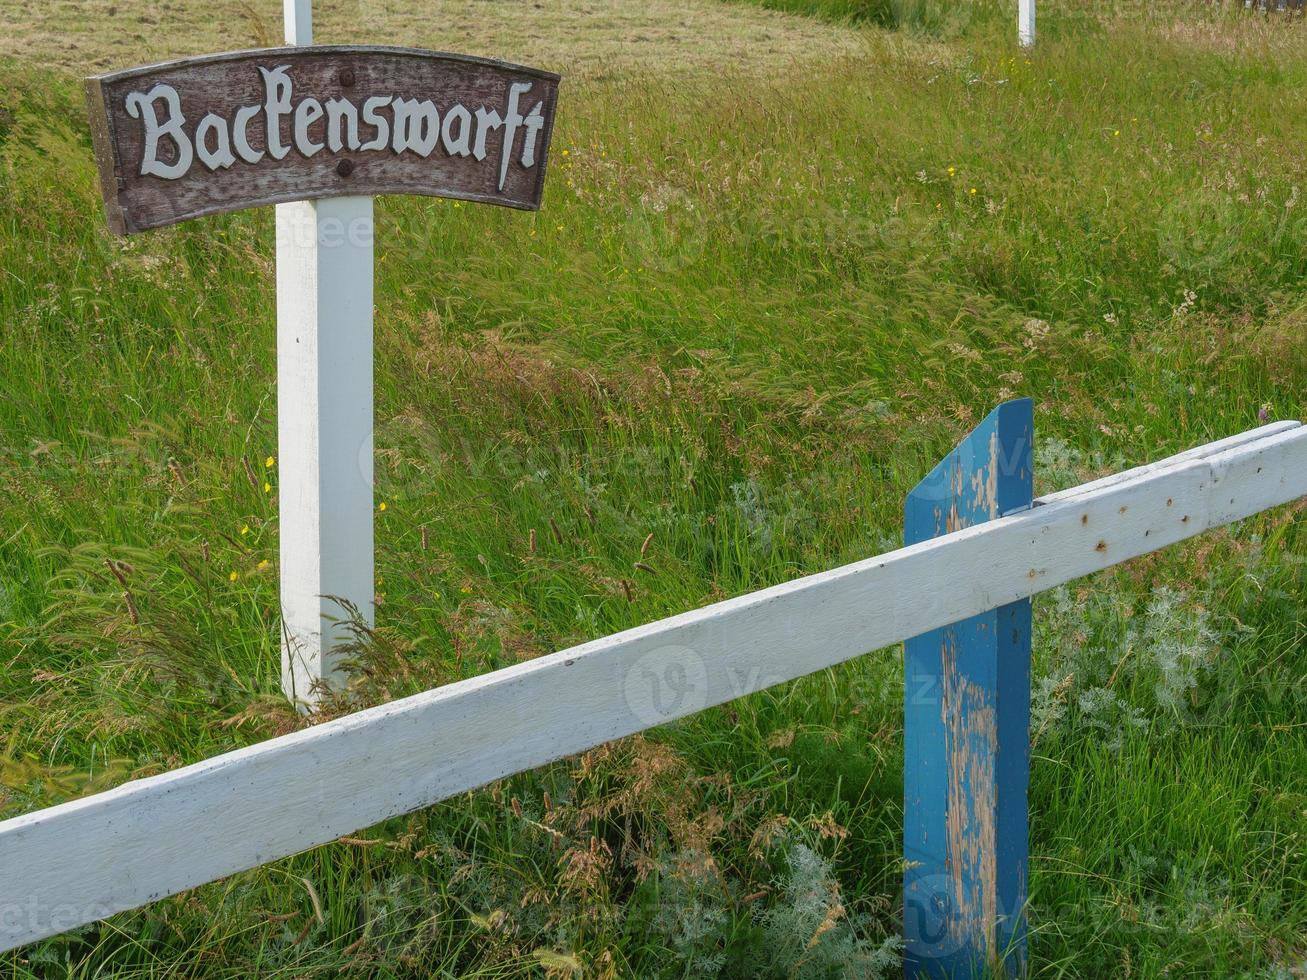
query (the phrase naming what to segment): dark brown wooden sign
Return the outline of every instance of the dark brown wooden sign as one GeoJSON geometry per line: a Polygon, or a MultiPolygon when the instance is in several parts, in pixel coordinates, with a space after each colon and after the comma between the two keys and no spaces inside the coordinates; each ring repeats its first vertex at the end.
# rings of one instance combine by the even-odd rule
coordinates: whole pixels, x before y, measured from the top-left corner
{"type": "Polygon", "coordinates": [[[440,196],[533,210],[539,207],[559,80],[556,74],[490,60],[411,49],[367,46],[309,46],[240,51],[155,65],[89,78],[86,83],[95,149],[110,228],[123,235],[204,215],[300,199],[393,193],[440,196]]]}

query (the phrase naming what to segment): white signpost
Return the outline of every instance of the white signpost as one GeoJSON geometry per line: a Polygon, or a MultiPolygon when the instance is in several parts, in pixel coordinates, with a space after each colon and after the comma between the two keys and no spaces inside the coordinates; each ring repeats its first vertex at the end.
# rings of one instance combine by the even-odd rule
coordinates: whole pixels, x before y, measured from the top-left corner
{"type": "Polygon", "coordinates": [[[1035,0],[1018,0],[1019,12],[1018,17],[1019,39],[1020,46],[1024,48],[1034,47],[1036,37],[1035,16],[1035,0]]]}
{"type": "MultiPolygon", "coordinates": [[[[276,205],[277,361],[282,686],[288,698],[306,707],[314,705],[325,688],[340,683],[336,652],[347,635],[352,615],[370,627],[374,622],[373,433],[373,199],[369,196],[349,196],[285,203],[276,205]]],[[[312,45],[312,0],[284,0],[285,38],[288,45],[312,45]]]]}
{"type": "Polygon", "coordinates": [[[365,46],[313,46],[311,0],[284,0],[286,48],[225,53],[117,72],[86,80],[92,131],[109,226],[124,235],[210,214],[267,204],[276,204],[279,481],[283,689],[306,711],[340,680],[340,652],[354,618],[370,626],[374,616],[373,459],[373,194],[426,194],[533,210],[540,204],[559,79],[555,74],[486,59],[412,49],[365,46]]]}

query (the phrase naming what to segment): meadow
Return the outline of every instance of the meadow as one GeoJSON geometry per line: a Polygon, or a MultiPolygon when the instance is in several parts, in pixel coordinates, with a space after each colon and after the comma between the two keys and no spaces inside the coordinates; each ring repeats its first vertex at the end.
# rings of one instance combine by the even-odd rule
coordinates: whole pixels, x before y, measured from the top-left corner
{"type": "MultiPolygon", "coordinates": [[[[694,60],[694,32],[637,48],[595,40],[626,21],[574,22],[579,69],[564,82],[543,211],[533,215],[429,199],[385,198],[377,206],[377,623],[355,650],[355,683],[322,713],[335,716],[896,546],[906,491],[999,400],[1036,398],[1036,492],[1058,489],[1276,419],[1307,417],[1307,29],[1302,20],[1172,3],[1139,10],[1051,2],[1041,7],[1037,49],[1019,51],[1007,6],[896,2],[878,13],[797,0],[799,14],[701,0],[705,21],[807,42],[747,56],[707,33],[718,61],[694,60]]],[[[60,58],[46,35],[14,33],[0,65],[0,816],[12,816],[305,726],[279,696],[273,216],[268,208],[119,240],[104,228],[77,74],[169,54],[85,29],[85,4],[49,5],[45,15],[83,23],[80,49],[60,58]]],[[[1,956],[0,974],[16,977],[863,977],[896,975],[902,812],[902,665],[893,648],[360,832],[353,837],[1,956]]],[[[1300,978],[1307,966],[1307,507],[1302,501],[1039,597],[1035,602],[1030,903],[1032,976],[1300,978]]],[[[330,35],[325,40],[427,43],[569,69],[569,34],[546,37],[547,57],[405,35],[399,6],[375,39],[364,15],[330,35]]],[[[264,3],[213,48],[257,42],[264,3]]],[[[154,41],[197,14],[157,10],[154,41]]]]}

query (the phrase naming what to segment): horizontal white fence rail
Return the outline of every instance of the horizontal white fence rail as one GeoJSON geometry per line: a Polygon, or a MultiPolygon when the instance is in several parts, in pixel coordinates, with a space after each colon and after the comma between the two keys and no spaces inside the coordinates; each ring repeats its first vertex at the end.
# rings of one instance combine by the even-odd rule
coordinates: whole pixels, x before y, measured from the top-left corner
{"type": "Polygon", "coordinates": [[[856,563],[742,596],[349,716],[109,791],[0,822],[0,951],[298,852],[510,775],[824,668],[1037,593],[1307,494],[1307,427],[1282,422],[1038,500],[1032,509],[856,563]]]}

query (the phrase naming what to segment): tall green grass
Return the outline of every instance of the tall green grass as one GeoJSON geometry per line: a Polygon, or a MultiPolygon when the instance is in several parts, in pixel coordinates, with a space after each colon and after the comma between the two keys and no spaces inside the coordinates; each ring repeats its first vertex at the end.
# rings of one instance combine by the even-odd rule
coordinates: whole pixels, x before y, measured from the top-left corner
{"type": "MultiPolygon", "coordinates": [[[[532,216],[425,199],[384,199],[377,209],[378,632],[359,654],[368,670],[340,710],[406,694],[893,546],[905,491],[999,399],[1036,397],[1041,492],[1306,410],[1307,271],[1302,48],[1268,59],[1236,20],[1194,35],[1049,17],[1030,55],[979,23],[945,44],[868,34],[866,53],[779,80],[627,78],[566,88],[543,211],[532,216]]],[[[271,213],[247,212],[122,241],[104,232],[81,105],[72,81],[14,66],[0,87],[0,724],[5,750],[0,810],[8,815],[247,744],[303,724],[277,698],[275,375],[271,213]]],[[[894,949],[901,827],[901,677],[895,651],[886,651],[386,824],[339,843],[0,957],[14,976],[870,976],[894,949]]],[[[1304,961],[1307,666],[1302,507],[1287,507],[1038,600],[1031,890],[1033,972],[1042,976],[1287,976],[1304,961]]]]}

